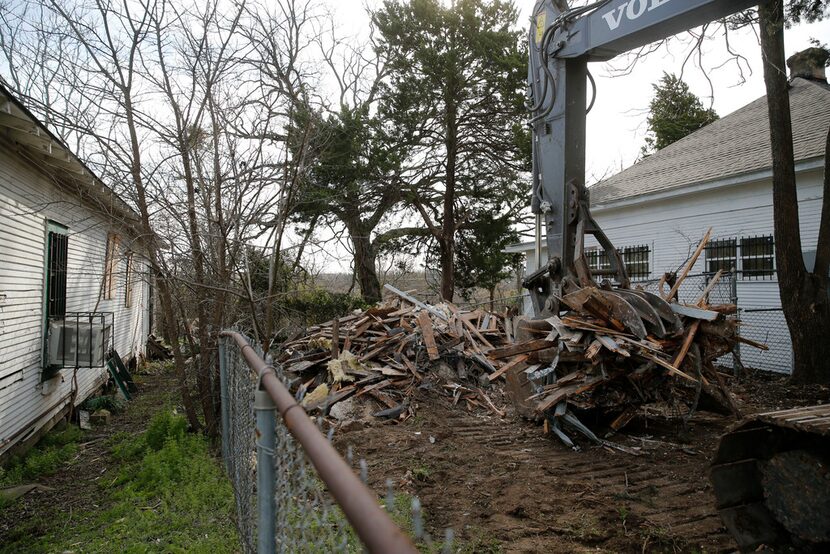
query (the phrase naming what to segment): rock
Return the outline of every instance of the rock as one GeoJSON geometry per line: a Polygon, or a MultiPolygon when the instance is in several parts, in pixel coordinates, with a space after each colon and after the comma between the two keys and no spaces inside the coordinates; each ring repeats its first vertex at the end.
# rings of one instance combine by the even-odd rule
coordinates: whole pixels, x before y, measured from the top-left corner
{"type": "Polygon", "coordinates": [[[340,421],[359,419],[362,414],[359,406],[357,406],[353,398],[348,398],[335,403],[329,410],[329,415],[334,418],[340,421]]]}
{"type": "Polygon", "coordinates": [[[94,425],[105,425],[109,424],[111,417],[111,411],[104,409],[99,409],[92,413],[90,417],[90,422],[94,425]]]}
{"type": "Polygon", "coordinates": [[[79,410],[78,415],[79,413],[79,427],[83,430],[91,430],[92,426],[90,422],[90,415],[89,411],[83,410],[79,410]]]}

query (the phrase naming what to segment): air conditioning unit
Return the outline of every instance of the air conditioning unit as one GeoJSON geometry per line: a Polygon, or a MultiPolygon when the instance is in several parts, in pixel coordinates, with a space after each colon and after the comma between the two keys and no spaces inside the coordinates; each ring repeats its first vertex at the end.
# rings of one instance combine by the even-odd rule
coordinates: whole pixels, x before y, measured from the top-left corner
{"type": "Polygon", "coordinates": [[[75,367],[91,368],[104,366],[104,359],[106,348],[109,343],[111,325],[103,324],[99,321],[92,322],[80,320],[57,319],[49,322],[48,335],[48,364],[50,368],[75,367]]]}

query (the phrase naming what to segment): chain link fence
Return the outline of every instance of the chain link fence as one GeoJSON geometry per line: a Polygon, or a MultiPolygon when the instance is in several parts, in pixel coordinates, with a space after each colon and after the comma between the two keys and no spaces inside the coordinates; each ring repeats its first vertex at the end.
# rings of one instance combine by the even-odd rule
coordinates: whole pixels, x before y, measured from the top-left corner
{"type": "MultiPolygon", "coordinates": [[[[345,552],[364,552],[362,536],[349,522],[326,484],[310,461],[307,451],[289,431],[289,408],[278,414],[247,362],[239,345],[233,338],[223,335],[220,339],[220,366],[222,405],[222,454],[234,491],[241,548],[244,553],[345,552]],[[269,427],[274,427],[274,434],[267,433],[269,427]]],[[[392,480],[387,479],[386,508],[421,543],[432,544],[424,529],[420,503],[417,498],[401,495],[396,499],[392,480]]],[[[350,447],[344,460],[365,485],[368,478],[367,463],[361,459],[355,468],[350,447]]],[[[279,366],[268,363],[281,383],[289,387],[289,381],[279,366]]],[[[449,531],[442,549],[434,551],[451,552],[453,534],[449,531]]],[[[373,526],[381,527],[380,513],[368,514],[373,526]]],[[[333,437],[333,429],[324,435],[330,444],[333,437]]],[[[378,508],[377,498],[371,492],[373,508],[378,508]]],[[[261,359],[263,352],[256,346],[251,347],[261,359]]],[[[320,425],[323,418],[318,418],[317,429],[323,435],[320,425]]]]}
{"type": "Polygon", "coordinates": [[[740,308],[738,316],[741,322],[740,333],[743,337],[766,345],[769,350],[761,350],[748,345],[739,345],[738,356],[744,367],[784,373],[790,373],[793,365],[793,358],[792,345],[788,326],[781,308],[740,308]]]}

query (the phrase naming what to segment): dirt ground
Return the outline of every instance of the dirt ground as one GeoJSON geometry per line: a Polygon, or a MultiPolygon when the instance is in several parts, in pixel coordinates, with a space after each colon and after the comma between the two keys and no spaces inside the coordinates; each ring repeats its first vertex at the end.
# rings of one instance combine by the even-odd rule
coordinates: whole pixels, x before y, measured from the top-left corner
{"type": "MultiPolygon", "coordinates": [[[[639,418],[611,439],[617,443],[641,450],[637,456],[583,442],[578,453],[559,443],[552,435],[544,435],[542,427],[508,414],[504,419],[484,411],[470,412],[450,405],[450,400],[427,390],[416,392],[416,416],[401,424],[382,424],[362,420],[343,423],[335,434],[336,445],[343,451],[351,444],[356,459],[363,456],[369,465],[370,485],[383,495],[386,479],[392,479],[396,488],[418,496],[423,504],[428,532],[437,539],[444,536],[444,528],[451,527],[462,540],[478,542],[478,552],[490,544],[505,552],[734,552],[736,545],[724,528],[714,508],[714,498],[708,478],[708,467],[719,437],[735,420],[698,412],[688,424],[659,417],[639,418]]],[[[830,388],[789,386],[781,375],[758,373],[731,386],[745,414],[830,402],[830,388]]],[[[496,391],[490,392],[501,406],[508,401],[496,391]]]]}

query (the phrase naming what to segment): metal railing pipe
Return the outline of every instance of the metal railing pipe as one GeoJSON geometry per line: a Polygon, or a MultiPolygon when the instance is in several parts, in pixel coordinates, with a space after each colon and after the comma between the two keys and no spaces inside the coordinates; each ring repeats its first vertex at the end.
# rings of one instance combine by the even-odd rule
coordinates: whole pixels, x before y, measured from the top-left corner
{"type": "Polygon", "coordinates": [[[299,443],[366,548],[373,553],[388,553],[415,554],[417,551],[411,541],[379,506],[376,497],[359,479],[348,465],[311,420],[289,391],[278,378],[273,368],[260,358],[242,334],[231,331],[221,331],[220,336],[232,338],[237,344],[248,365],[258,376],[261,384],[274,402],[289,432],[299,443]]]}

